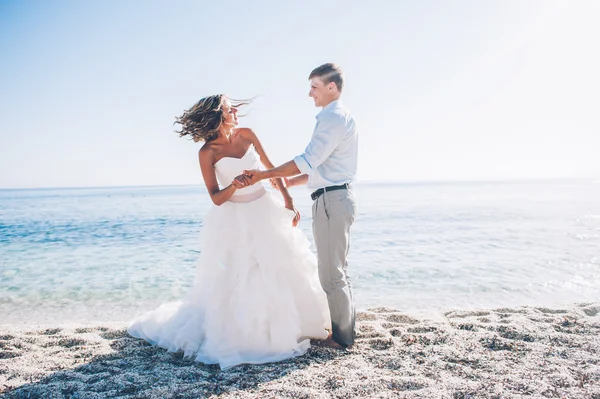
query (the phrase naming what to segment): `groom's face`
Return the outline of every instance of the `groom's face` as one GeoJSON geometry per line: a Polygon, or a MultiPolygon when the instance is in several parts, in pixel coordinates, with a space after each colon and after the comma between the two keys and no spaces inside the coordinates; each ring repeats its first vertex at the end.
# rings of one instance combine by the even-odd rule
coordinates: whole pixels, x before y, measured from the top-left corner
{"type": "Polygon", "coordinates": [[[316,107],[322,107],[330,102],[332,97],[332,90],[327,86],[335,85],[333,82],[327,85],[322,81],[320,77],[313,77],[310,81],[310,90],[309,95],[314,101],[316,107]]]}

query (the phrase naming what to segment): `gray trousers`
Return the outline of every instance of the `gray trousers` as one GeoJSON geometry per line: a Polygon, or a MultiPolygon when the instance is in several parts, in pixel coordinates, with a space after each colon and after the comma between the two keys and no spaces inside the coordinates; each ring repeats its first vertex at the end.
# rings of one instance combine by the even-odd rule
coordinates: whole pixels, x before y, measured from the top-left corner
{"type": "Polygon", "coordinates": [[[347,273],[347,258],[350,242],[350,229],[355,219],[356,207],[354,196],[351,188],[335,191],[325,192],[314,201],[312,208],[314,240],[317,252],[319,277],[323,289],[327,295],[332,322],[332,340],[345,347],[354,343],[355,333],[355,310],[350,279],[347,273]]]}

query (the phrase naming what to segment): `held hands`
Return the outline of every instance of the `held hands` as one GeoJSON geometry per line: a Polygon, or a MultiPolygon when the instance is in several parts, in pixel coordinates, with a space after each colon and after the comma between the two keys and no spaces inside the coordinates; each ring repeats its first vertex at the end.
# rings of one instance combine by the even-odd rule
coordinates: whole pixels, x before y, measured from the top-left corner
{"type": "Polygon", "coordinates": [[[231,184],[233,186],[237,189],[240,189],[246,187],[250,185],[249,180],[250,180],[246,175],[242,174],[234,178],[234,179],[231,184]]]}
{"type": "Polygon", "coordinates": [[[243,174],[249,179],[249,185],[252,185],[256,183],[264,178],[264,172],[260,170],[256,169],[252,170],[244,170],[243,174]]]}
{"type": "Polygon", "coordinates": [[[256,183],[262,179],[260,170],[244,170],[243,174],[239,175],[235,177],[231,184],[233,186],[237,189],[239,189],[250,186],[256,183]]]}

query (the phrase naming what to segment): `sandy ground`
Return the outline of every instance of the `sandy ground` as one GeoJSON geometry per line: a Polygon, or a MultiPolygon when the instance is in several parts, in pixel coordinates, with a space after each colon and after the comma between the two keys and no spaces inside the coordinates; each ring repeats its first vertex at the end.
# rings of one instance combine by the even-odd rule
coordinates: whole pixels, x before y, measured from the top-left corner
{"type": "Polygon", "coordinates": [[[526,307],[511,309],[448,312],[438,320],[416,319],[395,309],[379,308],[358,313],[358,340],[351,349],[343,351],[313,346],[305,356],[274,364],[238,366],[225,371],[183,359],[180,353],[173,354],[128,336],[123,325],[100,323],[96,325],[37,327],[0,326],[0,398],[320,398],[518,398],[523,397],[600,399],[600,303],[589,303],[554,309],[526,307]]]}

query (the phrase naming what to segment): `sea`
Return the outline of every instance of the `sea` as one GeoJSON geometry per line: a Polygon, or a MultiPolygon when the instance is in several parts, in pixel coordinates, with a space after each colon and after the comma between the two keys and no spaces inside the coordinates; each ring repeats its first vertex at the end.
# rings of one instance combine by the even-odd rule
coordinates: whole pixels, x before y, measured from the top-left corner
{"type": "MultiPolygon", "coordinates": [[[[351,276],[357,310],[386,306],[419,316],[440,316],[446,311],[523,306],[552,307],[600,301],[600,181],[582,180],[499,181],[491,182],[357,183],[354,187],[359,210],[352,229],[348,271],[351,276]]],[[[199,238],[204,217],[213,205],[204,186],[155,186],[41,189],[0,189],[0,325],[123,322],[162,303],[180,299],[191,287],[201,251],[199,238]]],[[[307,188],[293,188],[291,192],[302,217],[299,227],[312,242],[311,202],[307,188]]]]}

